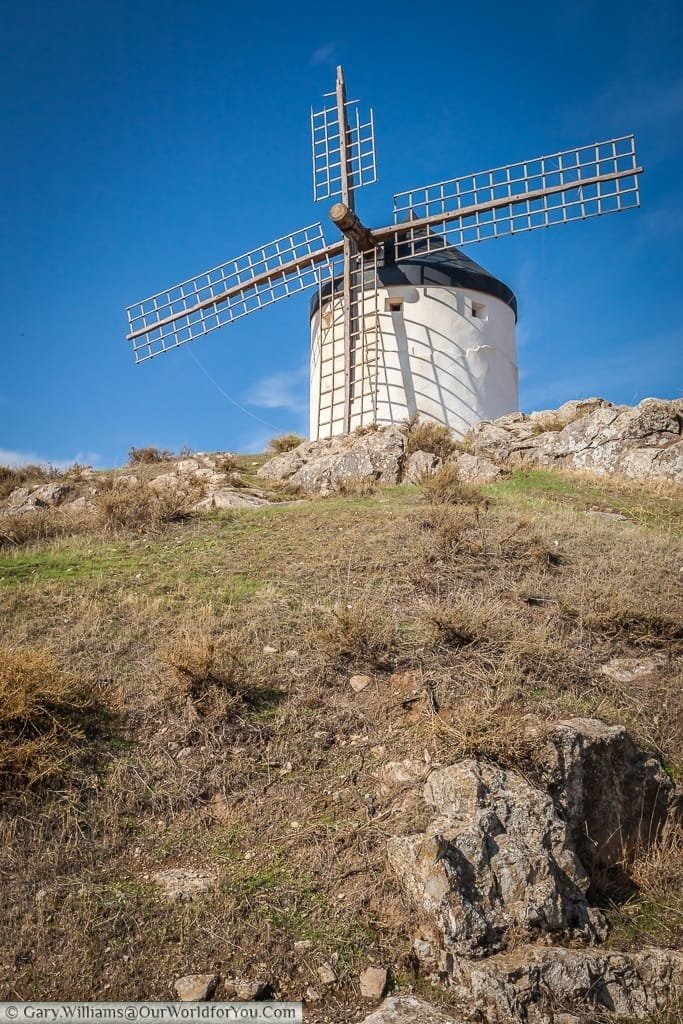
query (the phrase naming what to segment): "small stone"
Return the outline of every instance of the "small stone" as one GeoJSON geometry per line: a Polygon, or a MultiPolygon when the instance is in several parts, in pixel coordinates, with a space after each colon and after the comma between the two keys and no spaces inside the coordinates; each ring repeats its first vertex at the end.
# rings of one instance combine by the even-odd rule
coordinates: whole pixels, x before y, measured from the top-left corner
{"type": "Polygon", "coordinates": [[[277,653],[277,649],[270,645],[265,645],[262,650],[263,655],[272,655],[277,653]]]}
{"type": "Polygon", "coordinates": [[[321,996],[319,992],[314,988],[309,986],[305,992],[305,999],[307,1003],[315,1003],[320,1002],[321,996]]]}
{"type": "Polygon", "coordinates": [[[630,657],[616,657],[601,666],[601,673],[617,683],[628,683],[652,676],[660,666],[659,662],[653,657],[636,658],[630,657]]]}
{"type": "Polygon", "coordinates": [[[206,974],[194,974],[177,979],[174,983],[174,989],[178,997],[182,1001],[206,1001],[210,999],[216,989],[219,979],[218,975],[206,974]]]}
{"type": "Polygon", "coordinates": [[[349,683],[354,692],[358,693],[365,689],[372,681],[371,677],[367,675],[354,675],[349,679],[349,683]]]}
{"type": "Polygon", "coordinates": [[[323,963],[316,970],[320,983],[324,986],[329,986],[334,985],[337,979],[334,971],[330,965],[323,963]]]}
{"type": "Polygon", "coordinates": [[[269,982],[263,978],[252,979],[238,978],[231,978],[226,980],[224,984],[225,994],[228,999],[234,999],[246,1001],[252,1001],[266,995],[270,987],[269,982]]]}
{"type": "Polygon", "coordinates": [[[373,1001],[378,1001],[383,997],[387,982],[387,969],[374,967],[370,966],[363,971],[360,976],[360,992],[362,998],[373,1001]]]}
{"type": "Polygon", "coordinates": [[[215,880],[211,875],[193,868],[174,868],[158,871],[152,875],[152,879],[161,889],[164,896],[168,899],[176,901],[190,901],[196,896],[206,892],[215,880]]]}
{"type": "Polygon", "coordinates": [[[309,951],[313,948],[314,944],[312,940],[299,940],[294,942],[293,947],[295,952],[300,953],[304,953],[309,951]]]}

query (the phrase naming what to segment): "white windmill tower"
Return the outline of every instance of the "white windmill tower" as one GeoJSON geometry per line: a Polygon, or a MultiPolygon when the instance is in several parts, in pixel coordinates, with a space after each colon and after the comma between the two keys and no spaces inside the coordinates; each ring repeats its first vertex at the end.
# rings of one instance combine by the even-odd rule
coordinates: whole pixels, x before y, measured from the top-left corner
{"type": "Polygon", "coordinates": [[[369,231],[355,212],[355,191],[377,180],[373,115],[361,120],[357,101],[348,101],[341,66],[330,104],[311,114],[315,200],[338,198],[329,215],[344,237],[327,245],[320,222],[303,228],[128,307],[129,335],[137,362],[144,361],[310,286],[317,288],[311,304],[310,429],[311,439],[334,436],[368,424],[400,422],[413,415],[445,424],[462,436],[471,424],[516,410],[518,397],[515,343],[516,299],[509,288],[459,250],[463,245],[639,206],[638,175],[634,136],[626,136],[412,189],[395,195],[393,224],[369,231]]]}

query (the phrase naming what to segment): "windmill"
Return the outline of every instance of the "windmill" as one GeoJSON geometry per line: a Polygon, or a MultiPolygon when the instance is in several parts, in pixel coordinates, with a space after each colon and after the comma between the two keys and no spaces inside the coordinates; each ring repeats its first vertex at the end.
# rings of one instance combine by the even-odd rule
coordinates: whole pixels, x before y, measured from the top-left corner
{"type": "Polygon", "coordinates": [[[311,112],[314,201],[335,200],[329,217],[342,236],[329,244],[318,221],[127,307],[130,341],[137,363],[148,360],[305,289],[315,289],[311,304],[310,406],[312,439],[331,437],[371,423],[398,422],[413,414],[444,423],[461,436],[473,422],[517,409],[517,373],[515,347],[516,298],[510,289],[460,250],[468,244],[639,206],[638,175],[634,136],[621,137],[395,193],[391,225],[370,229],[359,219],[354,202],[357,190],[377,180],[373,113],[361,116],[358,100],[348,101],[342,67],[337,68],[335,92],[326,94],[323,109],[311,112]]]}

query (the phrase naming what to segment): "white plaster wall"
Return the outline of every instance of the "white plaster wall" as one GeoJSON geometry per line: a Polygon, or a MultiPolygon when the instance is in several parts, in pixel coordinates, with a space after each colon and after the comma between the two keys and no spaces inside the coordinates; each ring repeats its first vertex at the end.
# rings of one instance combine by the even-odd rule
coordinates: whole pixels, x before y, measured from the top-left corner
{"type": "MultiPolygon", "coordinates": [[[[517,410],[518,403],[518,376],[516,362],[514,312],[500,300],[471,290],[432,286],[401,285],[378,290],[378,332],[366,340],[371,358],[377,345],[376,401],[370,402],[367,382],[373,367],[366,367],[366,393],[356,395],[351,408],[351,429],[375,420],[380,423],[400,422],[414,414],[448,425],[457,436],[463,436],[473,423],[517,410]],[[385,308],[389,299],[402,300],[402,309],[391,313],[385,308]],[[483,315],[472,315],[477,306],[484,306],[483,315]]],[[[343,320],[339,298],[334,305],[323,304],[323,338],[319,313],[312,319],[311,380],[311,438],[324,437],[342,433],[343,383],[343,320]],[[330,411],[330,396],[320,399],[321,360],[327,382],[333,380],[334,408],[330,411]]],[[[366,309],[366,325],[375,318],[368,317],[366,309]]]]}

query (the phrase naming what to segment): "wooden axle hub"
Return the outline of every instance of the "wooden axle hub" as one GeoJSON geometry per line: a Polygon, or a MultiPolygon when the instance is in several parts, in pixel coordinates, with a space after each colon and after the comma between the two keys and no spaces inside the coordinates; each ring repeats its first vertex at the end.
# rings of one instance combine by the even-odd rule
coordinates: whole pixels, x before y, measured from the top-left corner
{"type": "Polygon", "coordinates": [[[345,203],[340,202],[333,205],[330,211],[330,217],[333,222],[345,236],[353,241],[361,252],[367,252],[378,246],[379,242],[368,228],[363,225],[354,211],[349,208],[345,203]]]}

